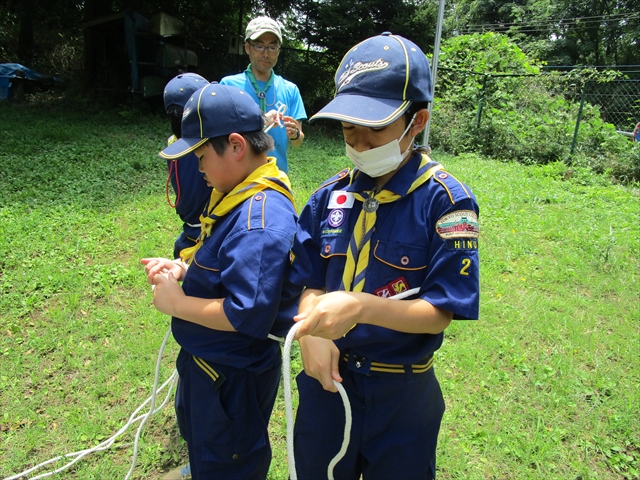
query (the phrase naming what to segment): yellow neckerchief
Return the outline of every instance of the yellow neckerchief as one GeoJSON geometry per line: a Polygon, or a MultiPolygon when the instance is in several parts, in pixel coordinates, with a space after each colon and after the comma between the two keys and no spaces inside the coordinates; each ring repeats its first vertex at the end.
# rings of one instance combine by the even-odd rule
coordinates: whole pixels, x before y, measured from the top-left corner
{"type": "Polygon", "coordinates": [[[181,259],[189,265],[197,251],[201,246],[206,238],[211,235],[212,228],[216,221],[257,193],[268,188],[276,191],[286,196],[296,208],[288,176],[277,168],[275,157],[268,157],[268,162],[255,170],[243,181],[227,194],[222,193],[213,188],[209,202],[200,218],[201,224],[201,232],[195,246],[184,249],[180,252],[181,259]]]}
{"type": "MultiPolygon", "coordinates": [[[[354,197],[364,204],[355,225],[352,237],[349,244],[340,290],[359,292],[363,291],[365,282],[366,271],[370,257],[371,239],[376,219],[376,212],[379,204],[390,203],[402,198],[403,196],[384,189],[379,192],[374,191],[361,193],[354,192],[354,197]]],[[[433,164],[427,155],[423,154],[415,179],[404,196],[409,194],[432,177],[436,171],[444,169],[441,164],[433,164]]],[[[350,181],[353,182],[353,171],[350,181]]]]}

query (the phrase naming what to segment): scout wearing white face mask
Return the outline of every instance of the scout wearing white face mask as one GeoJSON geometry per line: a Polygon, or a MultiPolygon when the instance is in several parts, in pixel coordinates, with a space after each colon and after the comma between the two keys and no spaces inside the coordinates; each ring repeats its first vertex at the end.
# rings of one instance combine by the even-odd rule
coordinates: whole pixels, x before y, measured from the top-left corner
{"type": "Polygon", "coordinates": [[[373,178],[380,177],[397,169],[406,157],[412,148],[414,142],[411,142],[405,152],[401,152],[400,147],[400,143],[409,130],[413,123],[416,113],[414,115],[400,138],[392,141],[384,145],[361,152],[357,151],[348,144],[346,144],[346,155],[359,170],[373,178]]]}
{"type": "Polygon", "coordinates": [[[401,154],[401,142],[412,143],[428,119],[428,104],[433,100],[430,64],[416,43],[386,32],[356,44],[345,55],[335,74],[336,96],[310,120],[327,119],[341,124],[348,156],[356,167],[355,174],[345,169],[323,183],[312,194],[299,215],[288,278],[293,285],[305,286],[297,320],[314,319],[297,332],[305,371],[296,376],[299,398],[295,427],[295,469],[299,479],[332,478],[435,479],[437,441],[446,404],[433,367],[434,353],[443,345],[444,330],[453,319],[478,319],[479,306],[478,206],[471,190],[430,159],[424,150],[415,146],[401,154]],[[342,396],[332,393],[337,373],[351,405],[351,424],[343,413],[342,396]],[[390,300],[414,289],[419,291],[402,301],[390,300]],[[403,134],[400,129],[410,118],[413,123],[403,134]],[[412,120],[407,111],[421,113],[412,120]],[[345,430],[350,434],[347,448],[345,430]]]}

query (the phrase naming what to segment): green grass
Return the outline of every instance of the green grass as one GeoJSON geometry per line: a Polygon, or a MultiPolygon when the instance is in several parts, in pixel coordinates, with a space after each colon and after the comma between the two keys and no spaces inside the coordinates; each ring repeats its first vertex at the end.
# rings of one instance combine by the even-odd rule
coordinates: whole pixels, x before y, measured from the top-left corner
{"type": "MultiPolygon", "coordinates": [[[[570,179],[561,163],[536,168],[488,161],[474,156],[450,157],[436,153],[432,156],[473,189],[481,205],[481,319],[477,322],[456,322],[448,329],[444,345],[437,354],[436,367],[448,405],[440,436],[438,465],[439,479],[638,479],[640,467],[639,297],[639,191],[614,185],[586,170],[575,169],[570,179]]],[[[162,118],[104,113],[73,113],[40,107],[0,105],[0,362],[0,477],[4,478],[56,456],[94,446],[114,434],[151,392],[156,355],[170,322],[155,310],[138,258],[150,255],[170,255],[180,222],[164,198],[166,166],[156,155],[169,131],[162,118]]],[[[341,140],[307,125],[305,146],[292,151],[290,173],[299,209],[321,181],[347,165],[341,140]]],[[[171,406],[167,406],[146,425],[134,478],[155,478],[185,460],[186,448],[178,436],[171,406]]],[[[130,466],[135,425],[108,451],[91,454],[58,478],[83,479],[123,478],[130,466]]],[[[287,479],[283,400],[281,394],[271,421],[274,458],[269,478],[287,479]]],[[[171,339],[163,357],[161,380],[171,375],[178,346],[171,339]]],[[[301,369],[295,347],[293,371],[301,369]]]]}

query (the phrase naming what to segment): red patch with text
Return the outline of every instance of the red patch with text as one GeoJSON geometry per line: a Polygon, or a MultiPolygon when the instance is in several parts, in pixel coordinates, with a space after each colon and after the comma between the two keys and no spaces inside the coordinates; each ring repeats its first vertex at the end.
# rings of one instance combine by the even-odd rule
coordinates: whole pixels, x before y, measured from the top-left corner
{"type": "Polygon", "coordinates": [[[399,277],[398,279],[394,280],[388,284],[374,291],[375,294],[380,297],[385,298],[391,297],[408,290],[408,285],[404,277],[399,277]]]}

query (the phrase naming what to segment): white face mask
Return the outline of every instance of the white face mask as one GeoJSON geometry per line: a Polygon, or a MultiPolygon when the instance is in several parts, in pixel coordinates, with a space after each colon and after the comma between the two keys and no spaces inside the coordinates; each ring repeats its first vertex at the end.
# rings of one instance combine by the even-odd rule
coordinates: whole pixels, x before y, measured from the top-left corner
{"type": "Polygon", "coordinates": [[[400,138],[392,141],[384,145],[367,150],[359,153],[348,144],[346,144],[346,155],[359,170],[373,178],[377,178],[393,171],[398,168],[412,147],[411,142],[405,152],[401,152],[399,143],[404,137],[413,123],[415,116],[414,115],[400,138]]]}

